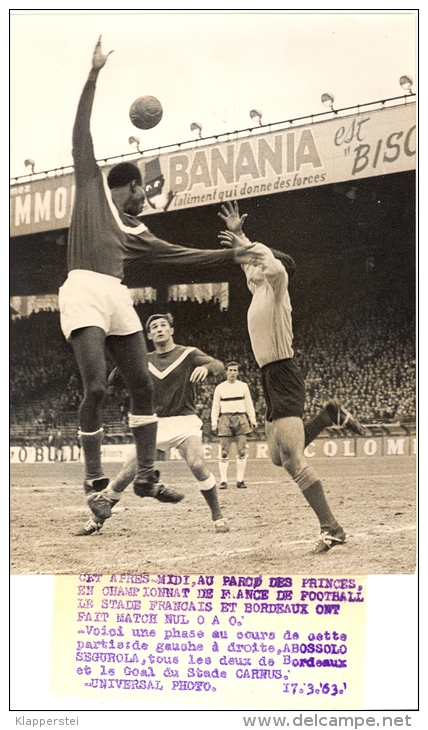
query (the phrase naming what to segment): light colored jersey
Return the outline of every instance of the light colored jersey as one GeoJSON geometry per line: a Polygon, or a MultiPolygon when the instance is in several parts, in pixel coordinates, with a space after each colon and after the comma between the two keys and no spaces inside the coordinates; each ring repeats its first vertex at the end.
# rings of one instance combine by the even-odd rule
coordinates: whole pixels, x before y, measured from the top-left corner
{"type": "Polygon", "coordinates": [[[247,413],[252,424],[256,422],[255,410],[248,385],[244,382],[236,379],[235,383],[229,383],[227,380],[217,385],[214,392],[211,415],[212,428],[216,430],[218,423],[218,419],[221,414],[247,413]]]}
{"type": "Polygon", "coordinates": [[[241,265],[247,277],[247,284],[252,294],[252,301],[247,313],[248,329],[254,355],[257,362],[260,367],[272,362],[293,357],[294,353],[292,345],[293,338],[291,313],[292,309],[288,289],[288,275],[282,263],[276,258],[268,247],[260,243],[255,243],[253,251],[263,254],[263,263],[257,266],[247,264],[241,265]],[[261,271],[264,277],[259,281],[261,271]]]}

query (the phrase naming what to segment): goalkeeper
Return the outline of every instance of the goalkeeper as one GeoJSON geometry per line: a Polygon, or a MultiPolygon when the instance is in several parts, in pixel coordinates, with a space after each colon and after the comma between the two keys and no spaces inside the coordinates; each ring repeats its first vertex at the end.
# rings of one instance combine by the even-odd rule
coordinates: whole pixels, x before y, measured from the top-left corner
{"type": "MultiPolygon", "coordinates": [[[[229,229],[219,235],[222,244],[233,248],[247,245],[264,259],[259,263],[243,263],[242,266],[252,298],[247,316],[249,334],[255,358],[261,370],[263,392],[266,402],[266,433],[271,460],[276,465],[285,468],[297,485],[319,520],[321,535],[314,548],[315,553],[323,553],[345,542],[346,536],[327,502],[321,482],[314,468],[309,465],[304,455],[305,441],[305,428],[302,420],[306,396],[303,376],[294,361],[291,304],[288,288],[289,278],[294,272],[295,266],[291,257],[278,251],[274,251],[260,243],[251,243],[241,229],[246,215],[240,217],[237,202],[224,204],[219,214],[229,229]]],[[[325,426],[330,425],[335,421],[359,434],[364,432],[355,418],[341,406],[338,401],[333,400],[327,404],[320,417],[325,419],[325,426]]]]}

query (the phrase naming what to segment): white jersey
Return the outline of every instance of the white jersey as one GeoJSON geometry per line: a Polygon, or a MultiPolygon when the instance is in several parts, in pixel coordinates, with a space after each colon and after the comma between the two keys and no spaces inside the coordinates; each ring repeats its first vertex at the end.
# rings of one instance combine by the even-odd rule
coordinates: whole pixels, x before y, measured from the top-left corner
{"type": "Polygon", "coordinates": [[[292,345],[293,338],[291,313],[292,309],[288,289],[288,275],[284,267],[268,247],[260,243],[255,243],[253,251],[264,254],[263,264],[256,266],[248,264],[241,265],[247,277],[247,284],[252,294],[252,301],[247,313],[248,329],[254,355],[257,362],[260,367],[272,362],[293,357],[294,353],[292,345]],[[260,277],[261,271],[264,276],[260,277]]]}
{"type": "Polygon", "coordinates": [[[217,429],[218,419],[221,414],[233,414],[238,413],[247,414],[251,424],[256,423],[255,411],[248,385],[244,381],[236,380],[233,384],[226,380],[215,387],[212,406],[211,419],[213,429],[217,429]]]}

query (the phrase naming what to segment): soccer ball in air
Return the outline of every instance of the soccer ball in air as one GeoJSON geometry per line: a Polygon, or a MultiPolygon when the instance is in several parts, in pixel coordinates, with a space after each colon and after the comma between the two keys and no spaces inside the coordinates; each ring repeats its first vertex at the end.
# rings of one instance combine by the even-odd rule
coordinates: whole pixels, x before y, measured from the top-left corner
{"type": "Polygon", "coordinates": [[[161,104],[157,98],[145,95],[138,98],[134,101],[130,108],[129,114],[132,124],[139,129],[150,129],[157,125],[162,120],[163,110],[161,104]]]}

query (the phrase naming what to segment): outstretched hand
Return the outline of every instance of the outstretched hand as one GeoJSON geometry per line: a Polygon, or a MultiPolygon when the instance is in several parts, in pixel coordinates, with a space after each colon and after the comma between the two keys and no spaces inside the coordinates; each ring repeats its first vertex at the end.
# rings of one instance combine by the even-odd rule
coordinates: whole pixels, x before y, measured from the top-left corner
{"type": "Polygon", "coordinates": [[[105,64],[109,56],[113,51],[113,50],[106,54],[102,54],[101,41],[101,35],[100,35],[94,50],[92,60],[92,68],[95,70],[100,70],[105,64]]]}
{"type": "Polygon", "coordinates": [[[236,249],[239,246],[244,246],[248,249],[250,243],[247,238],[242,238],[238,235],[229,230],[223,231],[218,235],[220,242],[223,246],[236,249]]]}
{"type": "Polygon", "coordinates": [[[255,249],[256,244],[251,242],[243,234],[239,235],[230,231],[222,231],[218,237],[222,245],[226,247],[233,248],[234,254],[235,262],[241,264],[251,264],[255,266],[262,264],[264,257],[263,252],[257,251],[255,249]]]}
{"type": "Polygon", "coordinates": [[[244,221],[248,214],[239,215],[239,210],[238,206],[237,201],[232,202],[234,203],[228,202],[223,204],[221,210],[218,214],[226,224],[229,231],[236,233],[242,233],[242,229],[244,221]]]}
{"type": "Polygon", "coordinates": [[[193,383],[199,383],[204,381],[208,375],[208,370],[206,366],[202,365],[196,367],[191,374],[189,380],[193,383]]]}

